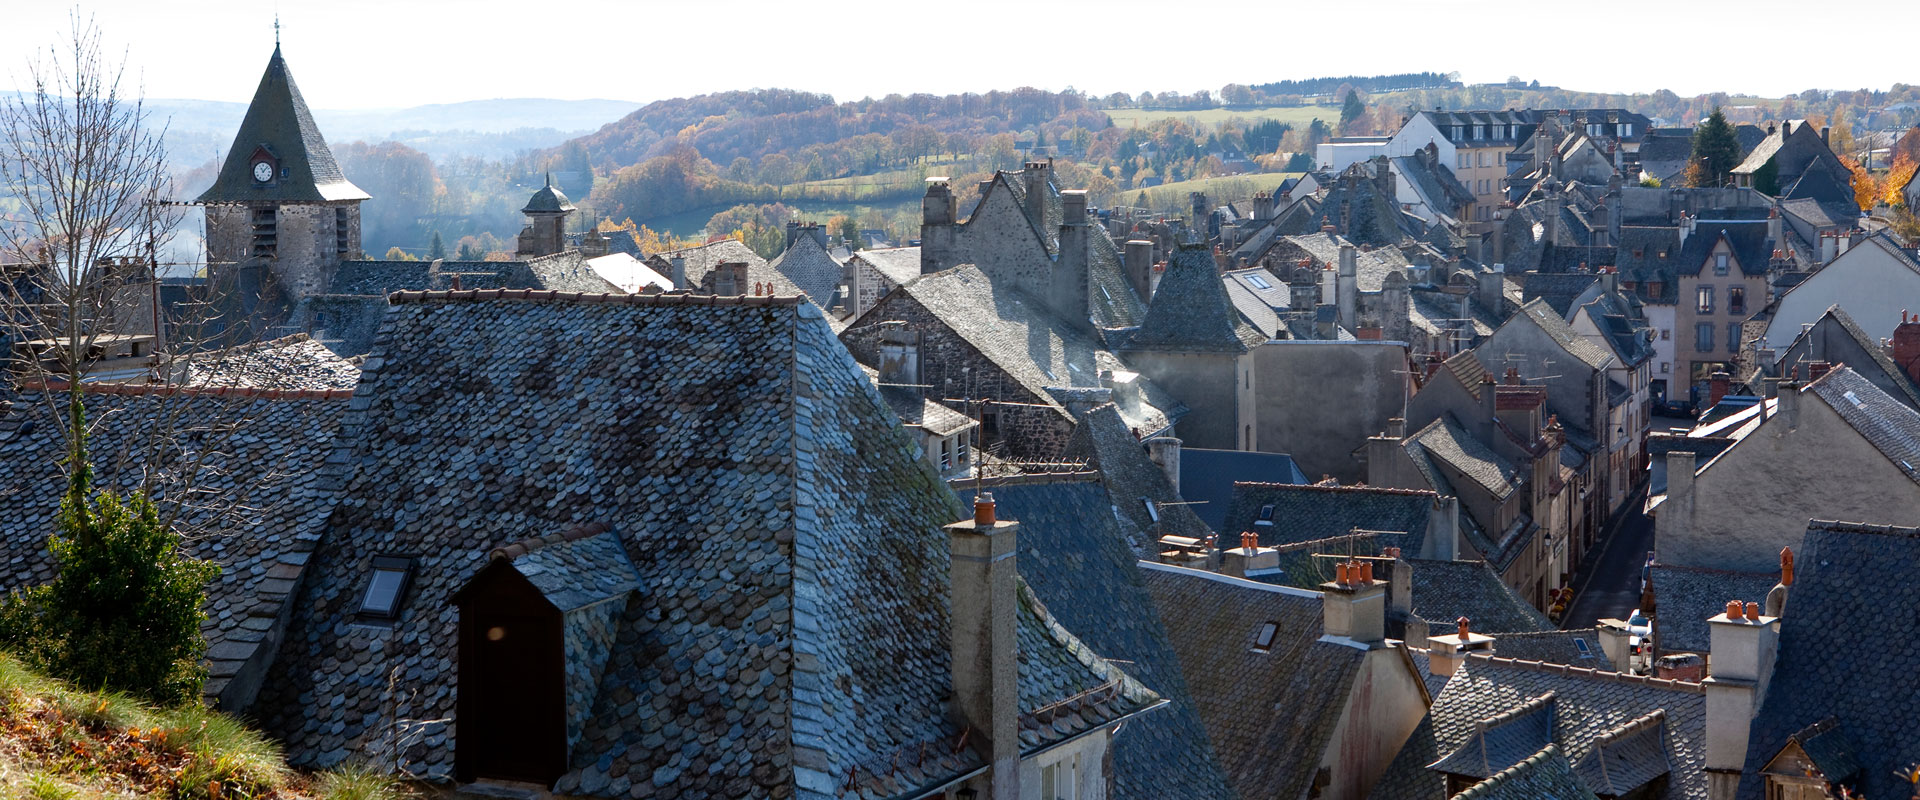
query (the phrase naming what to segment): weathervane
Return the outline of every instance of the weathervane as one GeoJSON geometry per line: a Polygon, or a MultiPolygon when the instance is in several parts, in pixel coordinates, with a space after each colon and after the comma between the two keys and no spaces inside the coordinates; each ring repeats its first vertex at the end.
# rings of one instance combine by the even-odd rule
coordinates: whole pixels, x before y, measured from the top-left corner
{"type": "Polygon", "coordinates": [[[275,40],[276,49],[280,48],[280,23],[276,12],[274,20],[275,40]]]}

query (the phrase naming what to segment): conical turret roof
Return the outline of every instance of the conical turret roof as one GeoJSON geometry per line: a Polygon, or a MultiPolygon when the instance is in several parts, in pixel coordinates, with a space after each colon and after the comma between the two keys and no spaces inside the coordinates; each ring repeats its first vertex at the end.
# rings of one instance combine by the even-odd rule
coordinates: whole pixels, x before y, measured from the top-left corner
{"type": "Polygon", "coordinates": [[[268,65],[214,185],[198,198],[199,203],[316,203],[370,199],[366,193],[346,179],[332,155],[276,46],[268,65]],[[256,181],[253,167],[264,149],[264,158],[275,166],[269,181],[256,181]]]}
{"type": "Polygon", "coordinates": [[[543,187],[534,194],[522,210],[522,214],[541,213],[565,213],[577,210],[564,193],[552,184],[551,175],[549,174],[543,187]]]}

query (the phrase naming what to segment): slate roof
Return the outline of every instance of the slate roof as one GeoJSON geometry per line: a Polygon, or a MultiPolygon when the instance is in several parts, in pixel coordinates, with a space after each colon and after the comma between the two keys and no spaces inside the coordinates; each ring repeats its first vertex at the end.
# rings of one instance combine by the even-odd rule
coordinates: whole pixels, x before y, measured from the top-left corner
{"type": "Polygon", "coordinates": [[[1597,800],[1594,794],[1583,786],[1557,745],[1548,744],[1538,752],[1454,796],[1460,800],[1597,800]]]}
{"type": "Polygon", "coordinates": [[[770,263],[770,268],[783,276],[822,308],[830,308],[837,298],[844,275],[844,265],[838,261],[812,236],[797,236],[790,247],[770,263]]]}
{"type": "MultiPolygon", "coordinates": [[[[937,273],[924,275],[902,285],[901,290],[1015,380],[1032,395],[1052,401],[1049,387],[1098,388],[1102,370],[1126,371],[1120,360],[1098,343],[1054,316],[1043,302],[1016,289],[995,287],[991,279],[973,265],[963,265],[937,273]]],[[[1143,402],[1123,404],[1120,410],[1130,426],[1149,433],[1163,430],[1187,410],[1151,380],[1138,378],[1143,402]]]]}
{"type": "Polygon", "coordinates": [[[456,276],[462,290],[526,289],[592,293],[616,292],[619,288],[597,274],[577,249],[523,260],[467,262],[417,262],[374,260],[352,260],[341,262],[326,293],[302,299],[297,309],[297,321],[339,356],[358,356],[369,353],[388,306],[387,294],[399,291],[435,291],[452,289],[456,276]]]}
{"type": "Polygon", "coordinates": [[[1178,352],[1244,353],[1267,340],[1266,336],[1242,319],[1229,299],[1210,250],[1205,244],[1182,244],[1177,247],[1161,280],[1144,320],[1124,345],[1127,350],[1160,350],[1178,352]]]}
{"type": "Polygon", "coordinates": [[[1531,632],[1500,632],[1495,643],[1496,654],[1513,659],[1591,668],[1603,671],[1614,669],[1601,649],[1597,629],[1586,628],[1570,630],[1543,630],[1531,632]]]}
{"type": "Polygon", "coordinates": [[[1237,534],[1248,530],[1259,534],[1262,547],[1343,537],[1355,530],[1406,532],[1404,536],[1382,536],[1380,544],[1402,547],[1409,555],[1419,553],[1427,531],[1430,509],[1436,498],[1434,492],[1357,486],[1331,486],[1236,483],[1225,526],[1221,531],[1229,543],[1237,541],[1237,534]],[[1263,507],[1273,505],[1272,526],[1256,524],[1263,507]]]}
{"type": "Polygon", "coordinates": [[[1135,540],[1140,554],[1155,554],[1159,549],[1153,544],[1160,536],[1169,534],[1201,539],[1214,531],[1193,512],[1168,479],[1164,470],[1151,460],[1143,444],[1135,438],[1114,404],[1108,403],[1093,408],[1080,418],[1062,453],[1062,459],[1086,458],[1089,466],[1100,471],[1102,482],[1111,496],[1113,511],[1129,520],[1134,529],[1147,535],[1135,540]],[[1146,501],[1154,502],[1154,511],[1148,512],[1146,501]]]}
{"type": "Polygon", "coordinates": [[[1596,282],[1600,276],[1590,272],[1551,273],[1545,272],[1524,273],[1523,296],[1526,300],[1543,299],[1555,312],[1568,317],[1572,308],[1572,302],[1596,282]]]}
{"type": "Polygon", "coordinates": [[[633,255],[623,252],[612,252],[606,255],[587,259],[587,265],[599,277],[627,293],[638,293],[650,288],[660,291],[670,291],[674,289],[670,279],[657,273],[633,255]]]}
{"type": "MultiPolygon", "coordinates": [[[[150,478],[152,495],[163,511],[178,510],[177,529],[189,534],[193,555],[219,563],[223,570],[209,587],[202,630],[209,644],[206,693],[230,710],[248,698],[226,695],[231,679],[251,660],[271,657],[258,649],[296,586],[333,505],[317,477],[348,404],[348,391],[319,392],[100,385],[86,388],[88,419],[112,423],[95,425],[88,441],[99,487],[126,492],[150,478]]],[[[45,547],[66,485],[56,459],[67,445],[46,394],[17,394],[0,420],[0,592],[50,581],[57,569],[45,547]]]]}
{"type": "Polygon", "coordinates": [[[1322,612],[1319,594],[1152,563],[1141,563],[1146,586],[1152,595],[1188,681],[1188,688],[1230,785],[1243,797],[1304,797],[1337,726],[1365,651],[1322,640],[1322,612]],[[1278,626],[1271,647],[1262,653],[1252,646],[1262,626],[1270,622],[1278,626]]]}
{"type": "Polygon", "coordinates": [[[771,269],[767,261],[738,240],[726,239],[720,241],[685,249],[660,252],[646,258],[647,266],[656,272],[671,279],[673,274],[671,260],[676,255],[683,258],[686,279],[690,288],[703,286],[709,273],[721,263],[734,262],[748,264],[749,281],[757,283],[775,283],[777,295],[797,294],[801,290],[784,275],[771,269]]]}
{"type": "MultiPolygon", "coordinates": [[[[303,768],[334,765],[382,748],[395,718],[424,721],[394,760],[429,781],[447,779],[457,726],[454,715],[456,611],[447,598],[488,563],[493,548],[599,521],[618,533],[645,590],[630,594],[557,793],[581,796],[834,796],[849,777],[867,797],[912,796],[983,765],[978,750],[954,748],[961,731],[949,717],[948,540],[940,526],[964,515],[959,502],[915,449],[814,306],[795,298],[483,292],[397,294],[329,464],[342,496],[255,715],[303,768]],[[390,627],[353,623],[375,555],[414,553],[412,588],[390,627]],[[929,761],[911,770],[893,770],[890,763],[928,743],[929,761]]],[[[1073,639],[1022,584],[1017,612],[1022,751],[1028,753],[1147,708],[1159,699],[1073,639]]]]}
{"type": "Polygon", "coordinates": [[[1696,221],[1696,231],[1688,236],[1677,259],[1676,269],[1681,275],[1711,274],[1710,256],[1717,242],[1723,239],[1728,243],[1734,258],[1743,274],[1751,276],[1765,275],[1772,261],[1766,220],[1700,220],[1696,221]]]}
{"type": "Polygon", "coordinates": [[[214,184],[194,201],[203,204],[265,204],[350,202],[370,199],[366,193],[348,181],[337,164],[310,113],[276,44],[275,48],[214,184]],[[262,185],[253,180],[253,156],[260,147],[266,147],[284,175],[262,185]]]}
{"type": "MultiPolygon", "coordinates": [[[[1707,775],[1704,770],[1706,709],[1704,693],[1699,684],[1558,665],[1540,664],[1472,655],[1447,683],[1431,708],[1437,752],[1450,755],[1467,745],[1481,723],[1551,692],[1553,699],[1552,741],[1572,764],[1579,765],[1596,752],[1619,746],[1619,729],[1656,711],[1664,711],[1666,757],[1672,771],[1664,791],[1653,798],[1703,800],[1707,795],[1707,775]]],[[[1583,781],[1590,792],[1597,788],[1583,781]]]]}
{"type": "Polygon", "coordinates": [[[204,387],[243,387],[290,390],[352,390],[359,382],[360,370],[355,364],[336,355],[322,344],[303,332],[279,339],[196,354],[189,357],[181,383],[204,387]]]}
{"type": "Polygon", "coordinates": [[[1660,654],[1692,652],[1706,656],[1710,649],[1710,627],[1707,621],[1713,615],[1723,613],[1729,600],[1763,603],[1768,593],[1778,581],[1778,575],[1767,573],[1749,573],[1693,567],[1676,566],[1656,563],[1650,569],[1654,645],[1660,654]]]}
{"type": "Polygon", "coordinates": [[[1677,301],[1677,281],[1676,260],[1681,247],[1676,226],[1622,226],[1616,250],[1615,266],[1623,281],[1634,281],[1633,291],[1644,302],[1672,305],[1677,301]],[[1654,293],[1652,284],[1660,284],[1660,292],[1654,293]]]}
{"type": "MultiPolygon", "coordinates": [[[[1146,314],[1146,305],[1134,292],[1122,269],[1123,256],[1111,238],[1096,226],[1090,233],[1087,257],[1088,277],[1088,306],[1095,324],[1103,329],[1138,326],[1146,314]]],[[[1050,171],[1036,217],[1028,200],[1028,192],[1022,171],[997,171],[988,192],[1007,191],[1031,225],[1047,256],[1056,259],[1059,255],[1059,229],[1065,218],[1063,201],[1059,189],[1052,181],[1050,171]]],[[[980,201],[985,204],[986,196],[984,192],[980,201]]]]}
{"type": "MultiPolygon", "coordinates": [[[[1168,701],[1168,705],[1127,724],[1126,734],[1114,739],[1111,773],[1114,798],[1220,798],[1233,797],[1189,692],[1179,659],[1149,592],[1122,520],[1115,517],[1107,492],[1097,483],[1085,479],[991,487],[1000,518],[1020,521],[1018,570],[1062,625],[1082,634],[1082,641],[1101,656],[1126,662],[1128,673],[1168,701]]],[[[970,504],[974,495],[964,491],[961,498],[970,504]]]]}
{"type": "MultiPolygon", "coordinates": [[[[1871,367],[1856,363],[1846,365],[1864,377],[1869,375],[1861,369],[1878,370],[1881,379],[1873,382],[1884,390],[1890,387],[1896,392],[1895,397],[1910,407],[1920,409],[1920,390],[1873,336],[1869,334],[1838,305],[1833,305],[1825,312],[1812,331],[1797,334],[1792,345],[1781,351],[1783,360],[1792,351],[1802,349],[1803,340],[1824,333],[1824,324],[1828,317],[1862,351],[1868,354],[1873,363],[1871,367]]],[[[1814,352],[1808,348],[1805,352],[1814,352]]]]}
{"type": "Polygon", "coordinates": [[[1394,166],[1398,175],[1417,187],[1419,194],[1430,201],[1444,204],[1431,210],[1450,216],[1454,214],[1457,206],[1474,202],[1475,196],[1472,191],[1458,180],[1450,168],[1431,159],[1424,154],[1392,158],[1394,166]]]}
{"type": "Polygon", "coordinates": [[[851,257],[869,266],[895,284],[903,284],[920,275],[921,256],[919,246],[859,250],[851,257]]]}
{"type": "MultiPolygon", "coordinates": [[[[1861,768],[1855,790],[1865,797],[1899,798],[1912,790],[1894,772],[1920,762],[1920,670],[1915,670],[1920,648],[1911,634],[1912,615],[1887,610],[1920,608],[1920,581],[1904,567],[1920,560],[1920,528],[1816,521],[1809,524],[1782,620],[1771,681],[1751,728],[1747,760],[1737,798],[1755,800],[1765,794],[1757,771],[1779,753],[1790,737],[1831,716],[1833,727],[1858,748],[1850,748],[1861,768]]],[[[1823,747],[1815,743],[1808,755],[1823,747]]]]}
{"type": "Polygon", "coordinates": [[[1920,412],[1894,399],[1858,373],[1843,365],[1835,368],[1806,387],[1803,393],[1810,393],[1824,401],[1852,428],[1912,480],[1920,483],[1920,412]]]}
{"type": "MultiPolygon", "coordinates": [[[[1419,617],[1445,627],[1464,615],[1468,618],[1474,631],[1493,634],[1542,632],[1556,630],[1543,614],[1533,608],[1507,587],[1485,562],[1409,559],[1412,571],[1412,612],[1419,617]]],[[[1496,638],[1495,651],[1504,656],[1504,638],[1496,638]]]]}
{"type": "Polygon", "coordinates": [[[557,608],[564,612],[603,602],[642,588],[641,580],[628,555],[619,535],[604,524],[589,524],[573,531],[526,540],[493,550],[489,557],[507,560],[557,608]]]}
{"type": "Polygon", "coordinates": [[[1458,473],[1497,501],[1503,501],[1512,495],[1521,479],[1517,470],[1511,463],[1464,430],[1449,412],[1402,442],[1402,446],[1438,492],[1453,485],[1452,473],[1458,473]],[[1437,473],[1441,478],[1435,482],[1432,464],[1445,465],[1451,473],[1437,473]]]}
{"type": "Polygon", "coordinates": [[[921,428],[937,436],[949,435],[976,424],[970,417],[925,397],[920,391],[905,387],[882,386],[878,388],[883,399],[904,426],[921,428]]]}
{"type": "MultiPolygon", "coordinates": [[[[1434,736],[1433,717],[1429,714],[1424,716],[1367,796],[1371,800],[1447,800],[1446,782],[1443,776],[1425,768],[1440,758],[1434,736]]],[[[1427,657],[1424,651],[1408,650],[1409,654],[1429,681],[1429,690],[1436,699],[1445,685],[1445,676],[1434,676],[1426,667],[1427,657]]]]}
{"type": "Polygon", "coordinates": [[[1555,711],[1554,694],[1550,691],[1493,716],[1478,721],[1463,743],[1451,753],[1432,764],[1429,768],[1446,774],[1484,779],[1489,778],[1529,759],[1531,755],[1552,744],[1555,711]]]}
{"type": "Polygon", "coordinates": [[[1612,361],[1613,356],[1574,331],[1564,318],[1541,300],[1534,300],[1521,307],[1519,313],[1506,324],[1517,324],[1516,320],[1523,318],[1530,320],[1567,352],[1592,369],[1605,369],[1612,361]]]}
{"type": "Polygon", "coordinates": [[[1228,509],[1232,501],[1234,484],[1241,481],[1261,483],[1306,484],[1308,480],[1288,454],[1182,447],[1180,463],[1180,493],[1193,505],[1188,506],[1200,519],[1217,532],[1224,530],[1228,509]]]}
{"type": "Polygon", "coordinates": [[[553,185],[549,173],[544,185],[531,196],[526,206],[520,212],[524,214],[545,213],[567,213],[577,210],[564,193],[557,187],[553,185]]]}
{"type": "Polygon", "coordinates": [[[1650,328],[1636,308],[1631,307],[1626,296],[1617,292],[1603,292],[1580,308],[1586,311],[1621,363],[1631,366],[1637,366],[1655,355],[1648,335],[1650,328]]]}

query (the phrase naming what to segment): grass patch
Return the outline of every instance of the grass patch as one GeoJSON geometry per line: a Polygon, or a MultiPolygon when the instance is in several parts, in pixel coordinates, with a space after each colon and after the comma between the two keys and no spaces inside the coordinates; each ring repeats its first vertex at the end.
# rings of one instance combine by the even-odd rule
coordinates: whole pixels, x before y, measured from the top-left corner
{"type": "Polygon", "coordinates": [[[1242,108],[1221,108],[1194,110],[1156,109],[1109,109],[1104,111],[1118,127],[1125,128],[1145,125],[1161,119],[1181,119],[1203,129],[1211,129],[1226,121],[1237,118],[1252,121],[1267,119],[1289,124],[1302,131],[1316,118],[1326,121],[1329,126],[1337,125],[1340,118],[1340,108],[1333,106],[1301,106],[1242,108]]]}
{"type": "Polygon", "coordinates": [[[1296,172],[1246,174],[1181,181],[1143,189],[1119,191],[1115,203],[1123,205],[1136,205],[1136,199],[1142,191],[1148,196],[1147,207],[1157,210],[1168,209],[1187,210],[1189,201],[1189,193],[1197,191],[1206,193],[1210,205],[1217,205],[1249,199],[1258,191],[1274,191],[1286,180],[1304,174],[1296,172]]]}
{"type": "Polygon", "coordinates": [[[230,716],[196,706],[176,709],[155,708],[121,695],[81,691],[33,672],[8,655],[0,654],[0,800],[74,800],[156,796],[189,800],[398,800],[408,795],[405,785],[378,771],[359,765],[313,777],[288,768],[275,744],[230,716]]]}

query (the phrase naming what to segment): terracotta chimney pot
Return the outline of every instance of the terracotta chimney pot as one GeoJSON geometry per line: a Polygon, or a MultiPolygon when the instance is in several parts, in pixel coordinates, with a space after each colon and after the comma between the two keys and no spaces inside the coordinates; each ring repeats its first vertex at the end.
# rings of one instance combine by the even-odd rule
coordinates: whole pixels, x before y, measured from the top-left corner
{"type": "Polygon", "coordinates": [[[1794,578],[1794,556],[1790,547],[1783,547],[1781,554],[1781,585],[1792,586],[1794,578]]]}
{"type": "Polygon", "coordinates": [[[1469,637],[1470,623],[1469,618],[1462,616],[1457,619],[1457,628],[1458,636],[1464,641],[1469,637]]]}
{"type": "Polygon", "coordinates": [[[1743,611],[1741,602],[1736,600],[1729,600],[1726,606],[1725,615],[1730,621],[1738,619],[1743,616],[1743,611]]]}
{"type": "Polygon", "coordinates": [[[1745,616],[1748,621],[1757,623],[1759,620],[1759,607],[1758,603],[1748,601],[1745,605],[1745,616]]]}
{"type": "Polygon", "coordinates": [[[983,492],[976,497],[974,512],[974,523],[978,526],[990,526],[996,523],[995,504],[991,493],[983,492]]]}
{"type": "Polygon", "coordinates": [[[1336,571],[1335,582],[1341,585],[1347,585],[1351,583],[1349,571],[1349,566],[1347,562],[1336,562],[1336,571]]]}
{"type": "Polygon", "coordinates": [[[1358,582],[1364,585],[1372,584],[1373,578],[1373,566],[1371,562],[1365,561],[1360,563],[1360,577],[1358,582]]]}

